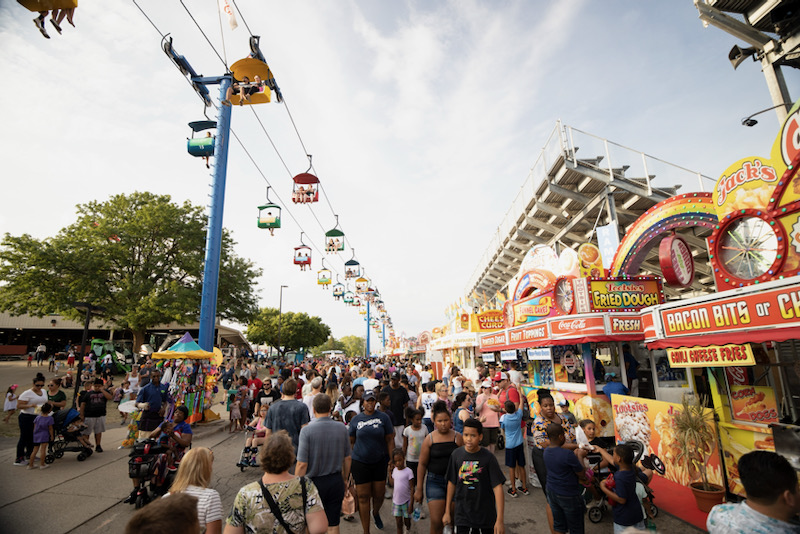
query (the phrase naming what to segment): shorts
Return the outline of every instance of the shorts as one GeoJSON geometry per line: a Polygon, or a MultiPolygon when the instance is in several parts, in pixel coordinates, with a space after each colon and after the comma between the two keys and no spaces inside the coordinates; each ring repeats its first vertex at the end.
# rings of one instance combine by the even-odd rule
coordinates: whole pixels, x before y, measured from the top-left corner
{"type": "Polygon", "coordinates": [[[499,427],[484,427],[483,432],[481,444],[482,446],[487,447],[491,444],[496,444],[499,433],[499,427]]]}
{"type": "Polygon", "coordinates": [[[341,471],[327,475],[311,478],[319,493],[319,497],[324,509],[327,519],[329,527],[339,526],[340,522],[341,508],[345,493],[345,486],[341,471]]]}
{"type": "Polygon", "coordinates": [[[388,460],[383,460],[373,463],[364,463],[356,460],[352,460],[351,465],[351,471],[356,485],[368,484],[368,483],[385,481],[387,476],[388,464],[388,460]]]}
{"type": "Polygon", "coordinates": [[[505,465],[510,468],[518,467],[523,467],[526,465],[524,451],[524,444],[521,444],[513,448],[505,448],[505,465]]]}
{"type": "Polygon", "coordinates": [[[409,502],[401,504],[392,503],[392,513],[394,517],[410,518],[409,507],[409,502]]]}
{"type": "Polygon", "coordinates": [[[100,417],[85,417],[84,421],[87,427],[84,431],[83,435],[99,434],[106,431],[105,424],[105,415],[100,417]]]}
{"type": "Polygon", "coordinates": [[[426,496],[428,502],[435,500],[446,500],[447,482],[446,477],[443,475],[434,474],[429,472],[427,473],[425,490],[426,496]]]}

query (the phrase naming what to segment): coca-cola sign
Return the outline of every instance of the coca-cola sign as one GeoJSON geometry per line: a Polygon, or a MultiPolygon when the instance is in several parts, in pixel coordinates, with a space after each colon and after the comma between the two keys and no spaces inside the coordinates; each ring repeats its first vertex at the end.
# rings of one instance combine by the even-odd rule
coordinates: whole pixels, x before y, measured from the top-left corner
{"type": "Polygon", "coordinates": [[[594,317],[577,317],[550,321],[551,337],[558,338],[593,335],[601,334],[605,333],[605,325],[602,317],[592,316],[594,317]]]}

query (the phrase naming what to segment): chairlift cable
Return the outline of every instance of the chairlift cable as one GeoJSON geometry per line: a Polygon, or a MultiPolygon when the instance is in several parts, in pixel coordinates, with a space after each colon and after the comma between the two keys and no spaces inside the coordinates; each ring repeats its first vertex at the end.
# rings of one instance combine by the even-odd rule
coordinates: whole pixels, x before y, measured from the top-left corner
{"type": "Polygon", "coordinates": [[[238,6],[235,0],[231,0],[242,21],[247,29],[247,30],[252,38],[253,34],[244,16],[238,6]]]}
{"type": "MultiPolygon", "coordinates": [[[[267,185],[272,187],[268,179],[246,147],[235,131],[231,128],[231,133],[252,163],[267,185]]],[[[307,233],[300,224],[297,219],[288,207],[288,205],[281,199],[276,190],[275,196],[278,202],[295,223],[302,232],[307,233]]],[[[309,245],[323,258],[324,254],[316,245],[312,239],[309,245]]],[[[338,274],[340,273],[335,269],[331,269],[338,274]]]]}
{"type": "Polygon", "coordinates": [[[224,66],[227,72],[229,70],[227,63],[219,53],[202,28],[196,20],[191,12],[185,4],[183,0],[180,0],[181,5],[182,5],[198,29],[204,37],[212,49],[224,66]]]}
{"type": "Polygon", "coordinates": [[[160,35],[162,39],[166,37],[166,35],[162,32],[159,29],[155,24],[136,1],[137,0],[133,0],[133,2],[136,6],[150,23],[153,27],[160,35]]]}

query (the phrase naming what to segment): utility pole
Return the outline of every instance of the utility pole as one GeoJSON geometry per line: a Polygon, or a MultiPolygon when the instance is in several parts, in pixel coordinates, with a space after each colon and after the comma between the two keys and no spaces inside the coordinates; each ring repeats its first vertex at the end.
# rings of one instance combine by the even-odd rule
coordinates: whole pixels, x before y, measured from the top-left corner
{"type": "Polygon", "coordinates": [[[281,345],[282,339],[282,331],[281,333],[282,327],[282,292],[283,288],[288,288],[288,285],[280,285],[279,309],[279,319],[278,342],[278,347],[279,355],[282,359],[285,356],[281,350],[282,344],[281,345]]]}

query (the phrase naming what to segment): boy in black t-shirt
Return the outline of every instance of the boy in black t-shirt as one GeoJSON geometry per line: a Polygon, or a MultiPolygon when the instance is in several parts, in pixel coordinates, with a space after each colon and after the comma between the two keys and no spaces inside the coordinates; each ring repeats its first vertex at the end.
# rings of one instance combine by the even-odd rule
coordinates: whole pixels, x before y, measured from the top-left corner
{"type": "Polygon", "coordinates": [[[640,530],[645,530],[644,515],[640,499],[636,494],[636,483],[637,477],[633,467],[634,451],[632,447],[626,444],[620,444],[615,447],[613,457],[614,462],[619,469],[613,476],[614,485],[613,489],[609,488],[609,479],[604,480],[600,483],[600,487],[604,494],[615,503],[612,509],[615,527],[619,526],[623,529],[632,525],[640,530]]]}
{"type": "Polygon", "coordinates": [[[443,517],[443,524],[454,524],[456,534],[504,534],[504,494],[503,487],[505,477],[495,456],[485,448],[480,446],[483,433],[483,426],[478,420],[470,418],[464,422],[463,436],[464,446],[457,449],[451,455],[446,476],[448,482],[445,513],[443,517]],[[453,502],[455,498],[455,511],[453,511],[453,502]]]}

